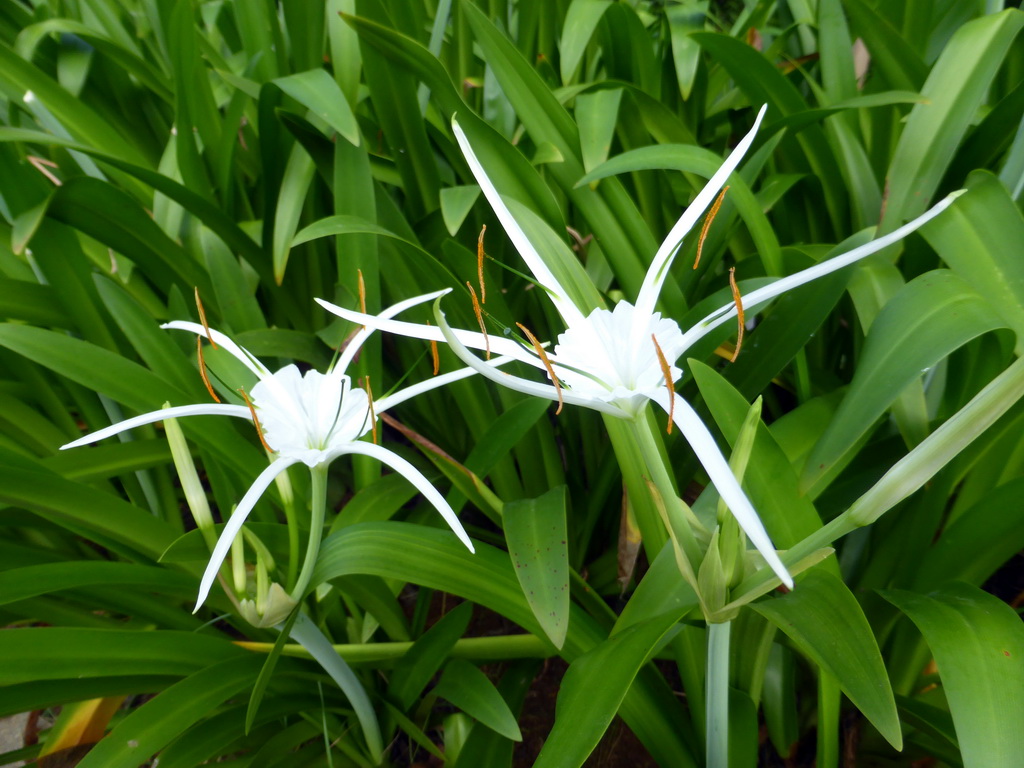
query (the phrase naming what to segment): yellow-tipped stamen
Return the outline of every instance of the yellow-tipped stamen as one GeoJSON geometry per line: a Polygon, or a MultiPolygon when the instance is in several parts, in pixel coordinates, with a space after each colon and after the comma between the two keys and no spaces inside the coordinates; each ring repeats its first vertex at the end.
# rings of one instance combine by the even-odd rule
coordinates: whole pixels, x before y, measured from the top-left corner
{"type": "Polygon", "coordinates": [[[693,270],[697,269],[701,257],[703,245],[712,222],[716,216],[719,210],[725,195],[730,186],[725,186],[719,194],[705,218],[698,241],[696,257],[693,266],[693,270]]]}
{"type": "Polygon", "coordinates": [[[364,279],[361,269],[357,269],[358,287],[358,293],[359,297],[360,311],[362,314],[366,314],[366,291],[364,279]]]}
{"type": "Polygon", "coordinates": [[[485,358],[489,361],[491,355],[488,336],[486,330],[485,322],[483,317],[482,310],[475,291],[471,284],[468,280],[466,284],[470,292],[473,307],[480,329],[485,341],[485,358]]]}
{"type": "Polygon", "coordinates": [[[239,388],[238,391],[242,396],[250,412],[261,443],[268,453],[274,453],[273,449],[269,446],[265,439],[262,428],[255,410],[255,408],[249,397],[243,388],[239,388]]]}
{"type": "Polygon", "coordinates": [[[486,230],[486,225],[482,225],[478,240],[477,256],[478,280],[480,287],[480,298],[481,304],[486,304],[486,289],[483,269],[485,256],[484,245],[484,238],[486,230]]]}
{"type": "Polygon", "coordinates": [[[735,280],[735,266],[729,269],[729,280],[733,298],[735,304],[737,309],[738,329],[737,343],[729,362],[735,362],[738,356],[743,341],[745,326],[745,318],[741,295],[735,280]]]}
{"type": "Polygon", "coordinates": [[[674,420],[674,400],[675,392],[671,375],[671,368],[653,333],[651,337],[669,394],[669,410],[668,417],[667,434],[671,434],[674,420]]]}
{"type": "Polygon", "coordinates": [[[555,415],[559,415],[563,406],[562,387],[555,373],[552,365],[543,347],[535,336],[523,324],[516,322],[517,327],[520,328],[530,341],[545,367],[554,386],[558,397],[558,407],[555,415]]]}
{"type": "Polygon", "coordinates": [[[196,304],[200,321],[213,348],[218,349],[217,345],[212,336],[205,314],[204,308],[199,295],[198,287],[195,287],[194,291],[196,304]]]}
{"type": "Polygon", "coordinates": [[[197,359],[202,380],[211,396],[216,403],[222,402],[215,392],[208,377],[203,356],[202,347],[202,337],[196,336],[197,348],[197,359]]]}
{"type": "Polygon", "coordinates": [[[370,383],[370,377],[368,374],[365,378],[365,389],[367,394],[368,400],[369,413],[371,421],[372,439],[374,445],[378,445],[378,437],[377,432],[376,419],[374,411],[372,390],[370,383]]]}
{"type": "MultiPolygon", "coordinates": [[[[429,341],[430,346],[433,366],[433,375],[436,376],[439,372],[439,355],[437,342],[434,339],[429,341]]],[[[428,326],[431,325],[429,319],[426,323],[428,326]]]]}

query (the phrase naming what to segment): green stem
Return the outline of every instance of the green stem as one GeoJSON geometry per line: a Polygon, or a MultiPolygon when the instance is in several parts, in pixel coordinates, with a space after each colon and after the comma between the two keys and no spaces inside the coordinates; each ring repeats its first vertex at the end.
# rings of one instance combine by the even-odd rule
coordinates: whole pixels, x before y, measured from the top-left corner
{"type": "Polygon", "coordinates": [[[708,624],[708,644],[706,702],[706,764],[708,768],[727,768],[729,761],[729,653],[731,622],[708,624]]]}
{"type": "Polygon", "coordinates": [[[836,678],[819,667],[818,693],[817,768],[839,768],[839,750],[840,689],[836,678]]]}
{"type": "MultiPolygon", "coordinates": [[[[557,655],[549,642],[531,634],[460,638],[449,653],[449,657],[479,661],[497,661],[528,658],[547,658],[557,655]]],[[[353,664],[391,662],[396,661],[405,655],[413,646],[413,642],[379,642],[364,644],[336,644],[332,647],[345,661],[353,664]]],[[[282,651],[282,655],[301,658],[311,658],[310,653],[299,644],[285,644],[282,651]]],[[[255,652],[270,653],[275,644],[262,642],[237,642],[240,646],[255,652]]]]}
{"type": "Polygon", "coordinates": [[[327,466],[317,466],[311,468],[311,507],[310,530],[307,548],[301,571],[290,597],[297,602],[303,598],[309,585],[316,562],[321,542],[325,517],[327,478],[327,466]]]}
{"type": "MultiPolygon", "coordinates": [[[[673,481],[670,468],[660,449],[648,420],[642,415],[630,423],[631,431],[644,462],[647,473],[661,496],[666,509],[675,514],[681,519],[685,519],[673,481]]],[[[645,520],[638,514],[638,522],[648,558],[653,561],[667,540],[667,533],[660,519],[645,520]]],[[[682,548],[695,574],[699,570],[702,557],[699,546],[689,526],[683,524],[679,529],[682,548]]]]}

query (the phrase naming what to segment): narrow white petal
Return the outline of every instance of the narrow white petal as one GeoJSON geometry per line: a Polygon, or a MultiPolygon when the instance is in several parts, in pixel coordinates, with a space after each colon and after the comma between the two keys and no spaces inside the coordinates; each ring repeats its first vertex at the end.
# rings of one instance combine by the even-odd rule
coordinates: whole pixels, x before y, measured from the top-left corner
{"type": "Polygon", "coordinates": [[[663,242],[651,263],[636,301],[637,318],[649,317],[654,311],[657,300],[674,258],[683,239],[712,203],[753,142],[768,105],[764,105],[759,112],[752,128],[737,145],[676,223],[663,242]]]}
{"type": "MultiPolygon", "coordinates": [[[[919,217],[886,235],[845,253],[781,279],[743,296],[744,310],[749,310],[795,288],[850,265],[897,242],[943,212],[964,190],[953,192],[919,217]]],[[[684,333],[684,350],[711,331],[737,315],[735,304],[731,303],[717,309],[684,333]]]]}
{"type": "Polygon", "coordinates": [[[231,545],[254,506],[264,492],[279,474],[293,464],[297,463],[296,459],[282,457],[277,459],[262,471],[238,504],[218,539],[202,578],[196,604],[193,613],[199,610],[207,597],[219,570],[230,549],[231,545]]]}
{"type": "Polygon", "coordinates": [[[167,408],[133,417],[108,427],[101,429],[61,446],[61,450],[69,449],[96,442],[119,433],[144,425],[158,422],[168,418],[174,418],[198,415],[224,415],[250,419],[251,415],[247,407],[227,404],[198,404],[167,408]]]}
{"type": "Polygon", "coordinates": [[[187,321],[172,321],[159,326],[163,329],[183,330],[194,333],[210,340],[223,348],[247,367],[261,380],[271,375],[270,371],[253,355],[221,332],[211,329],[209,335],[203,325],[187,321]]]}
{"type": "Polygon", "coordinates": [[[339,452],[367,455],[384,463],[400,474],[419,490],[423,495],[437,510],[469,551],[475,553],[474,547],[466,532],[452,509],[441,495],[419,471],[416,467],[394,452],[372,443],[362,442],[353,442],[339,452]]]}
{"type": "MultiPolygon", "coordinates": [[[[364,323],[364,328],[358,332],[341,353],[332,371],[336,375],[344,374],[347,368],[361,347],[376,328],[364,323]]],[[[445,289],[421,295],[399,302],[385,309],[376,316],[380,319],[390,319],[404,310],[432,300],[451,291],[451,289],[445,289]]],[[[340,308],[319,299],[315,299],[322,306],[332,312],[340,308]]]]}
{"type": "MultiPolygon", "coordinates": [[[[386,395],[375,401],[374,406],[375,413],[379,414],[422,393],[477,374],[475,368],[467,367],[427,379],[398,391],[390,395],[386,395]]],[[[504,365],[516,359],[510,356],[504,356],[487,361],[486,365],[497,367],[504,365]]]]}
{"type": "Polygon", "coordinates": [[[509,210],[475,154],[467,138],[453,115],[452,127],[460,147],[481,189],[507,234],[536,279],[547,291],[559,313],[568,325],[572,325],[583,317],[582,313],[569,298],[567,293],[557,280],[509,210]]]}
{"type": "MultiPolygon", "coordinates": [[[[676,396],[673,410],[674,420],[704,468],[713,484],[746,535],[767,563],[786,586],[793,588],[793,580],[779,558],[771,541],[761,521],[706,426],[689,404],[683,398],[676,396]]],[[[653,398],[665,411],[669,411],[668,392],[662,392],[653,398]]]]}
{"type": "MultiPolygon", "coordinates": [[[[559,390],[552,385],[535,382],[511,375],[497,370],[472,354],[458,339],[446,321],[438,302],[434,310],[436,319],[446,341],[458,357],[470,367],[483,376],[501,385],[522,393],[555,401],[559,400],[559,390]]],[[[590,408],[621,418],[628,418],[628,415],[615,405],[595,398],[576,395],[569,389],[561,388],[561,400],[566,403],[590,408]]]]}
{"type": "MultiPolygon", "coordinates": [[[[393,333],[423,340],[445,342],[445,337],[437,326],[394,320],[378,315],[366,314],[343,308],[321,299],[315,299],[323,308],[349,321],[367,326],[367,328],[393,333]]],[[[453,332],[465,346],[481,350],[486,349],[489,343],[492,351],[502,355],[506,355],[525,362],[530,362],[531,355],[520,345],[514,341],[497,335],[488,336],[486,340],[482,334],[454,328],[453,332]]],[[[452,289],[448,289],[431,296],[443,295],[452,289]]]]}

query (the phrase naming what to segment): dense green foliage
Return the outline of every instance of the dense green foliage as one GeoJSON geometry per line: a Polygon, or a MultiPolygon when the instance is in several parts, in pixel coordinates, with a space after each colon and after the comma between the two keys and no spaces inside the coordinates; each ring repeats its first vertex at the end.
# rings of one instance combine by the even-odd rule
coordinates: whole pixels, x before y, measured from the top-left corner
{"type": "MultiPolygon", "coordinates": [[[[319,308],[314,297],[357,308],[362,280],[367,311],[451,286],[443,305],[453,326],[477,329],[468,283],[481,291],[476,248],[484,224],[486,319],[495,337],[522,323],[544,341],[564,330],[482,197],[451,129],[454,114],[492,178],[558,255],[582,306],[635,297],[658,245],[764,104],[768,114],[697,255],[697,231],[683,243],[659,306],[685,329],[730,298],[730,267],[742,294],[897,228],[953,190],[967,188],[945,213],[896,246],[788,294],[758,313],[733,364],[736,325],[728,324],[688,351],[677,393],[695,406],[725,450],[745,453],[744,487],[798,583],[784,595],[768,569],[740,571],[715,609],[729,608],[729,765],[838,765],[845,749],[859,765],[1017,766],[1024,751],[1024,629],[1013,607],[1024,544],[1024,216],[1024,14],[996,0],[751,0],[721,3],[704,0],[304,0],[0,0],[0,627],[0,715],[63,706],[44,743],[6,756],[20,759],[101,739],[82,768],[136,766],[158,753],[160,767],[409,765],[508,766],[525,731],[524,701],[544,658],[568,661],[553,727],[539,756],[520,750],[517,765],[582,766],[618,713],[659,766],[704,765],[708,607],[679,573],[676,530],[623,423],[468,378],[399,405],[380,424],[380,440],[434,480],[477,543],[469,554],[407,481],[364,455],[331,464],[323,542],[293,638],[246,622],[220,586],[196,615],[190,612],[210,549],[191,519],[205,499],[223,520],[267,463],[253,425],[206,417],[179,420],[191,454],[173,461],[164,427],[147,426],[91,447],[59,452],[60,445],[133,414],[209,400],[192,337],[158,325],[199,318],[192,294],[198,289],[208,321],[275,369],[292,362],[324,371],[355,326],[319,308]],[[1010,588],[982,589],[1009,562],[1010,588]]],[[[263,575],[291,587],[310,531],[310,473],[293,468],[257,503],[245,538],[250,592],[263,575]]],[[[720,499],[686,442],[651,410],[638,429],[703,527],[713,530],[720,499]]],[[[381,395],[433,374],[426,343],[378,332],[349,371],[381,395]]],[[[224,351],[204,347],[205,366],[221,397],[238,405],[255,377],[224,351]]],[[[442,371],[461,365],[445,344],[439,347],[442,371]]],[[[434,320],[427,304],[402,317],[434,320]]]]}

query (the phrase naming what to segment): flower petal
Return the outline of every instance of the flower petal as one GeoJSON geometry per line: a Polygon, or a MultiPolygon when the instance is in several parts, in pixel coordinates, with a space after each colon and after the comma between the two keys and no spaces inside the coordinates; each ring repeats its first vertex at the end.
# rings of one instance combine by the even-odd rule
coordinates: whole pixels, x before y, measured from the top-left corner
{"type": "MultiPolygon", "coordinates": [[[[919,217],[888,234],[850,251],[783,278],[743,296],[743,305],[747,311],[801,285],[838,270],[879,251],[900,240],[943,212],[965,190],[960,190],[952,193],[919,217]]],[[[714,311],[684,333],[684,349],[688,348],[712,330],[736,316],[738,310],[733,302],[714,311]]]]}
{"type": "Polygon", "coordinates": [[[572,325],[583,318],[582,312],[578,309],[555,277],[509,210],[475,154],[465,134],[453,115],[452,127],[460,147],[481,189],[507,234],[539,283],[545,288],[559,313],[568,325],[572,325]]]}
{"type": "Polygon", "coordinates": [[[197,415],[224,415],[252,419],[247,407],[227,404],[198,404],[167,408],[133,417],[101,429],[61,446],[60,451],[93,443],[136,427],[161,421],[168,418],[174,418],[197,415]]]}
{"type": "Polygon", "coordinates": [[[220,346],[246,366],[260,379],[270,376],[271,372],[253,355],[223,333],[213,329],[207,335],[207,330],[203,325],[187,321],[172,321],[159,326],[163,329],[183,330],[194,333],[210,340],[220,346]]]}
{"type": "MultiPolygon", "coordinates": [[[[483,376],[501,385],[522,393],[555,401],[559,401],[559,391],[552,385],[535,382],[508,374],[497,370],[472,354],[453,332],[446,320],[438,299],[434,309],[435,317],[446,341],[458,357],[470,367],[483,376]]],[[[595,398],[573,394],[571,390],[563,388],[561,392],[561,398],[564,402],[597,410],[621,418],[630,417],[623,410],[612,404],[595,398]]]]}
{"type": "Polygon", "coordinates": [[[222,564],[230,549],[231,545],[254,506],[264,492],[279,474],[298,461],[292,458],[278,458],[262,471],[239,502],[223,530],[212,553],[202,578],[196,604],[193,613],[197,612],[205,601],[222,564]]]}
{"type": "MultiPolygon", "coordinates": [[[[748,538],[776,574],[787,587],[793,588],[793,579],[781,561],[761,521],[706,426],[690,405],[682,397],[675,397],[674,421],[683,434],[707,473],[711,481],[748,538]]],[[[660,392],[652,397],[667,413],[670,409],[667,392],[660,392]]]]}
{"type": "Polygon", "coordinates": [[[649,317],[654,311],[657,300],[669,271],[672,261],[683,239],[711,204],[731,174],[736,168],[751,145],[768,106],[764,105],[759,112],[752,128],[737,145],[683,214],[666,237],[652,261],[638,295],[635,306],[637,310],[635,318],[649,317]]]}
{"type": "Polygon", "coordinates": [[[454,512],[442,496],[412,464],[392,451],[372,443],[364,442],[353,442],[339,451],[337,455],[350,454],[360,454],[375,458],[395,470],[417,488],[437,510],[470,552],[475,552],[474,546],[454,512]]]}
{"type": "MultiPolygon", "coordinates": [[[[368,328],[397,334],[428,341],[446,341],[444,336],[437,326],[388,319],[382,315],[371,315],[340,307],[317,297],[315,301],[325,309],[347,320],[364,325],[368,328]]],[[[492,351],[532,364],[535,359],[515,341],[498,336],[489,336],[487,341],[481,333],[453,328],[453,332],[465,346],[476,349],[486,349],[488,339],[492,351]]],[[[449,293],[451,288],[428,295],[435,297],[449,293]]]]}
{"type": "MultiPolygon", "coordinates": [[[[422,393],[477,374],[475,368],[467,367],[427,379],[376,400],[374,404],[374,410],[378,415],[388,409],[393,407],[422,393]]],[[[517,359],[510,356],[503,356],[498,358],[493,358],[485,363],[493,367],[499,367],[517,359]]]]}

